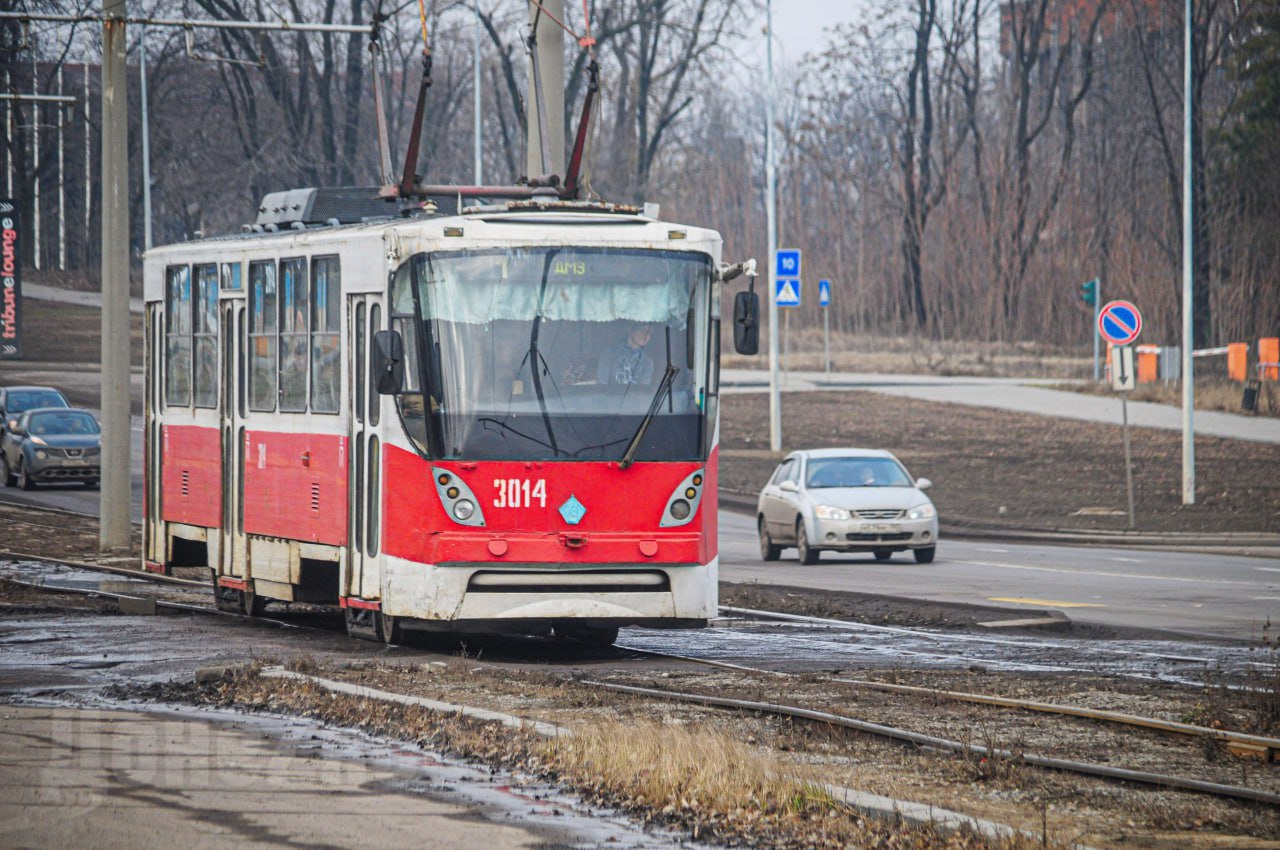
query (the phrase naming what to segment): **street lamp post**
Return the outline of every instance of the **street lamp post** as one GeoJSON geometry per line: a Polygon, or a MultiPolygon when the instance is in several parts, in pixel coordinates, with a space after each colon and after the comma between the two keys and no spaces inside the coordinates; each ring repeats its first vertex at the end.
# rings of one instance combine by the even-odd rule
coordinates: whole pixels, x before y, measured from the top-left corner
{"type": "Polygon", "coordinates": [[[776,204],[776,172],[774,142],[774,84],[772,40],[773,42],[771,0],[766,1],[767,78],[766,111],[766,206],[768,237],[768,308],[770,391],[769,407],[770,413],[770,447],[774,453],[782,450],[782,433],[779,389],[778,312],[776,301],[776,261],[777,239],[776,204]]]}

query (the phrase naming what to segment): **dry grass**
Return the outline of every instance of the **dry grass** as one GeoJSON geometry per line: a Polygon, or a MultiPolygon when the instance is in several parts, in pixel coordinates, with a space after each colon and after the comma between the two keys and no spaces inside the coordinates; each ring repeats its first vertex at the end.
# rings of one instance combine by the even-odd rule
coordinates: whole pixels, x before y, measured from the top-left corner
{"type": "Polygon", "coordinates": [[[731,819],[753,819],[774,815],[802,815],[828,812],[838,807],[813,776],[796,767],[781,767],[749,746],[714,728],[674,726],[651,721],[638,723],[603,723],[577,732],[573,738],[549,743],[548,756],[561,768],[574,774],[595,777],[604,790],[641,806],[667,812],[725,811],[731,819]]]}

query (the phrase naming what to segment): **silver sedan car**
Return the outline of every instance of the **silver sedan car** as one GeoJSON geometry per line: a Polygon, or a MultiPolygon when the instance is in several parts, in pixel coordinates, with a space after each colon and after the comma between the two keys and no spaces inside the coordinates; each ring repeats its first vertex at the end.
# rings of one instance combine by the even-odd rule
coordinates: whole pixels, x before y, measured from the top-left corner
{"type": "Polygon", "coordinates": [[[933,562],[939,533],[936,508],[923,491],[932,485],[927,478],[913,479],[900,461],[889,451],[849,448],[794,451],[779,465],[758,497],[757,521],[762,560],[777,561],[784,547],[796,547],[800,563],[815,564],[822,551],[869,552],[878,560],[888,560],[894,552],[911,550],[918,564],[933,562]]]}

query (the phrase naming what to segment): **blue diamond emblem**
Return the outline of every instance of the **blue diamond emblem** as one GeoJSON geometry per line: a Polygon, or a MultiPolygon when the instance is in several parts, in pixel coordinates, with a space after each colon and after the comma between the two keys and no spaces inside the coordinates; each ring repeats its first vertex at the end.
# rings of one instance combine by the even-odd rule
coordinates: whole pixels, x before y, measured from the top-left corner
{"type": "Polygon", "coordinates": [[[564,520],[571,525],[577,525],[585,515],[586,509],[584,505],[572,494],[567,501],[559,507],[559,512],[564,520]]]}

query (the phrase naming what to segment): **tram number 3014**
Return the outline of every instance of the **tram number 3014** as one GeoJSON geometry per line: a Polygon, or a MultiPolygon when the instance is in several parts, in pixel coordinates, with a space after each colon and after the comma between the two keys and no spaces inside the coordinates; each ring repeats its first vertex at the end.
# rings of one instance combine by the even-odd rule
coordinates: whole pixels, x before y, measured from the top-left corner
{"type": "Polygon", "coordinates": [[[497,494],[493,502],[494,508],[530,508],[534,500],[538,501],[539,507],[546,508],[546,484],[544,479],[535,480],[510,478],[511,479],[494,479],[494,486],[497,494]]]}

